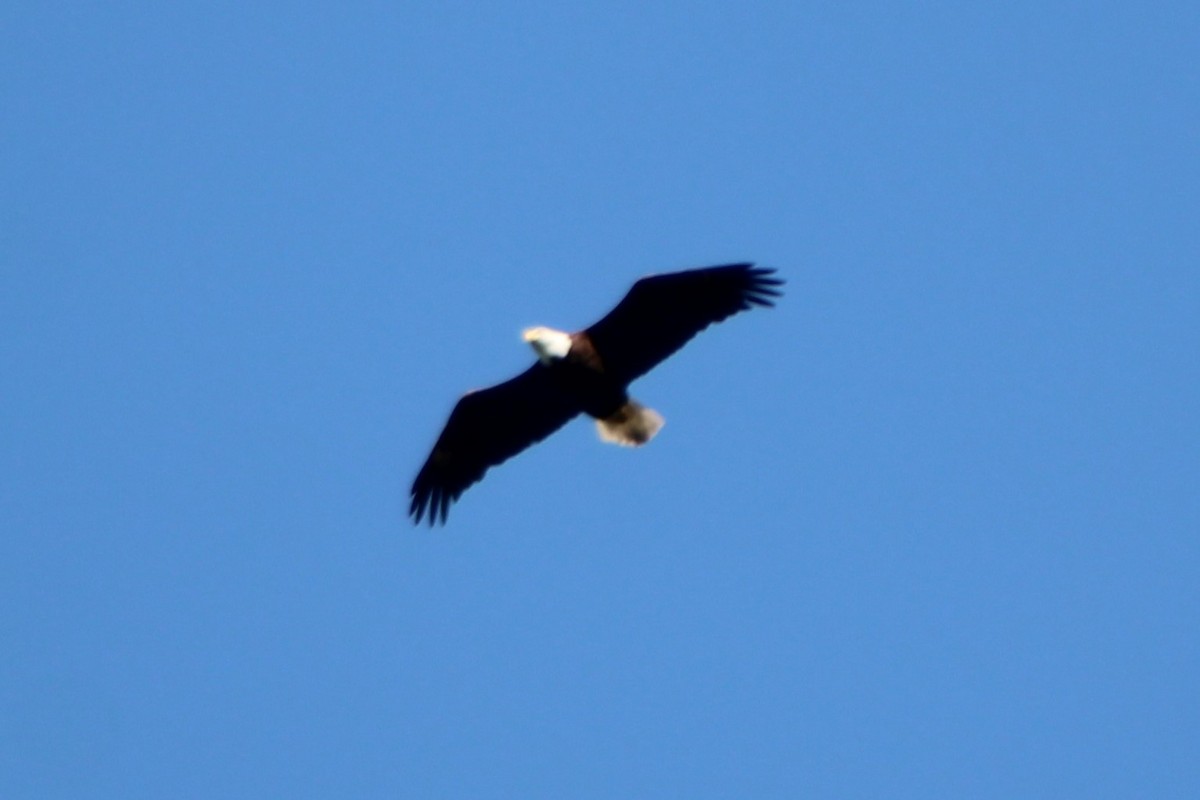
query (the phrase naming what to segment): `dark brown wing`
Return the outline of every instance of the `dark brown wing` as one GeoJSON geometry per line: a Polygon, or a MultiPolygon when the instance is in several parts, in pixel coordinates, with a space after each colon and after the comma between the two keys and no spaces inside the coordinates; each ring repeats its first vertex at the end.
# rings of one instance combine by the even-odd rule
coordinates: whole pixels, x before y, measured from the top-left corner
{"type": "Polygon", "coordinates": [[[428,509],[428,523],[445,522],[450,504],[458,499],[462,492],[483,477],[488,468],[498,465],[554,432],[582,410],[571,398],[560,390],[547,369],[538,363],[518,376],[495,386],[466,394],[457,403],[431,453],[412,484],[410,514],[418,524],[428,509]]]}
{"type": "Polygon", "coordinates": [[[754,267],[748,262],[652,276],[637,281],[620,303],[601,320],[586,330],[608,374],[626,383],[644,374],[682,347],[687,341],[708,326],[755,305],[771,307],[783,281],[771,276],[776,270],[754,267]]]}

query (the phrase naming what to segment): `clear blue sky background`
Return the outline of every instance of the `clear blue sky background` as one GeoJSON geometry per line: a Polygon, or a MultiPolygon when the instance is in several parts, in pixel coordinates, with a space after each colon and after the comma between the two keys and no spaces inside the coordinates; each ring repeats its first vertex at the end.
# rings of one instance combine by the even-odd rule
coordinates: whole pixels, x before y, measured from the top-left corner
{"type": "Polygon", "coordinates": [[[1200,797],[1200,439],[1197,413],[1200,325],[1200,10],[1195,3],[15,3],[0,11],[0,200],[0,796],[7,798],[322,797],[1159,797],[1200,797]],[[634,388],[669,421],[653,445],[637,452],[601,445],[583,420],[488,476],[455,507],[446,530],[412,529],[405,516],[408,486],[459,393],[504,379],[531,362],[521,326],[581,327],[596,319],[642,274],[743,259],[779,268],[789,281],[783,303],[714,328],[634,388]]]}

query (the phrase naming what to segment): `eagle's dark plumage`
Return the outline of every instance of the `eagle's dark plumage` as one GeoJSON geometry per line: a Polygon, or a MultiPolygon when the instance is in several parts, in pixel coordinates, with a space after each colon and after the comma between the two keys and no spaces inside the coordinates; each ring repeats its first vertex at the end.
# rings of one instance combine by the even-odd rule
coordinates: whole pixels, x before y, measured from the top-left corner
{"type": "Polygon", "coordinates": [[[571,334],[538,327],[525,333],[540,359],[525,372],[499,385],[466,394],[457,404],[411,488],[410,514],[417,523],[427,514],[429,523],[445,522],[450,505],[487,471],[554,432],[575,416],[585,412],[596,419],[602,439],[628,445],[645,444],[662,425],[662,417],[629,398],[626,386],[675,352],[706,327],[754,306],[772,306],[783,281],[772,276],[775,271],[741,263],[645,277],[637,281],[617,306],[590,328],[571,334]]]}

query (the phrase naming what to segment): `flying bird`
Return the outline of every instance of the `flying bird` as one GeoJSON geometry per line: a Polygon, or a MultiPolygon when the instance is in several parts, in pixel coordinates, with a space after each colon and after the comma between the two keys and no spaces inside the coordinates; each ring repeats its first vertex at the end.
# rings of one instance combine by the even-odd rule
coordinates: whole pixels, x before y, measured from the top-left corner
{"type": "Polygon", "coordinates": [[[630,398],[627,389],[630,383],[676,352],[702,329],[755,306],[772,307],[784,281],[770,276],[776,271],[741,263],[650,276],[637,281],[622,300],[602,319],[582,331],[569,333],[545,327],[527,328],[522,336],[535,352],[538,360],[522,374],[490,388],[469,392],[459,400],[411,488],[410,516],[417,525],[427,513],[429,524],[445,523],[450,505],[489,470],[543,439],[583,412],[594,418],[601,440],[625,446],[639,446],[648,442],[664,424],[663,416],[630,398]]]}

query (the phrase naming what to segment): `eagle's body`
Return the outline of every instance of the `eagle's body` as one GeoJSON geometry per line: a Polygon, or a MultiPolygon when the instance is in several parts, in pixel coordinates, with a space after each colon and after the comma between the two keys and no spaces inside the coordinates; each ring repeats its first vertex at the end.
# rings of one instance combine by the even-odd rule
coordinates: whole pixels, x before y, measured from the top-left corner
{"type": "MultiPolygon", "coordinates": [[[[585,331],[566,335],[569,340],[569,347],[565,355],[556,357],[552,354],[542,355],[539,350],[539,360],[550,372],[558,386],[575,397],[584,413],[596,418],[608,417],[627,401],[626,387],[608,375],[598,354],[585,331]]],[[[537,349],[546,335],[560,335],[565,333],[544,328],[533,328],[525,332],[525,338],[537,349]]]]}
{"type": "Polygon", "coordinates": [[[542,327],[527,329],[524,335],[539,355],[539,362],[545,367],[560,390],[574,399],[583,412],[596,420],[599,434],[604,441],[630,446],[638,446],[647,442],[662,426],[663,418],[652,410],[645,408],[629,398],[626,385],[610,374],[587,332],[583,331],[570,334],[542,327]],[[565,345],[565,354],[560,356],[554,353],[562,352],[565,345]]]}
{"type": "Polygon", "coordinates": [[[538,326],[523,332],[539,359],[530,369],[504,383],[465,395],[456,406],[413,485],[410,513],[418,523],[428,510],[428,522],[445,521],[450,504],[491,468],[546,437],[581,412],[595,418],[602,440],[633,447],[647,443],[664,424],[661,415],[629,398],[628,384],[676,351],[699,331],[753,305],[772,306],[782,281],[769,276],[774,270],[753,268],[752,264],[735,264],[648,277],[638,281],[626,296],[602,321],[574,334],[538,326]]]}

